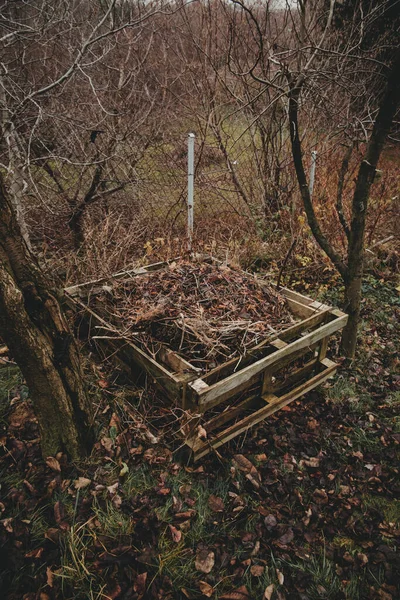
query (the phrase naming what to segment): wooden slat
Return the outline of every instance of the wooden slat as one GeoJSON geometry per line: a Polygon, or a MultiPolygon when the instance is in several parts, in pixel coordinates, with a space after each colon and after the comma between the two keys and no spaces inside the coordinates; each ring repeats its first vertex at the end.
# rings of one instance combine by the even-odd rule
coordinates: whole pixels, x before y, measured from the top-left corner
{"type": "Polygon", "coordinates": [[[270,336],[249,350],[247,354],[240,360],[237,358],[232,359],[208,372],[202,379],[210,385],[217,382],[221,378],[231,374],[232,372],[239,364],[240,370],[254,360],[262,357],[268,347],[274,340],[278,338],[286,342],[294,337],[307,330],[317,326],[325,320],[331,318],[331,309],[327,309],[289,327],[285,330],[279,333],[270,336]]]}
{"type": "Polygon", "coordinates": [[[199,440],[192,440],[188,443],[194,454],[195,461],[201,458],[207,454],[213,449],[215,449],[257,424],[275,412],[314,388],[333,375],[337,368],[336,364],[330,361],[330,366],[323,371],[285,395],[281,397],[273,395],[267,395],[264,399],[267,403],[267,405],[228,428],[206,443],[199,440]]]}
{"type": "Polygon", "coordinates": [[[251,407],[255,404],[260,404],[260,397],[253,395],[248,398],[242,401],[237,405],[232,407],[228,407],[222,412],[205,423],[204,422],[204,427],[208,433],[210,433],[224,424],[232,420],[242,412],[247,409],[251,407]]]}
{"type": "MultiPolygon", "coordinates": [[[[341,329],[347,322],[347,315],[344,315],[310,333],[268,356],[261,359],[219,382],[212,385],[206,390],[200,392],[192,391],[198,393],[198,406],[204,410],[215,401],[219,397],[223,395],[227,399],[230,395],[236,394],[235,390],[239,387],[243,389],[247,382],[251,380],[259,373],[274,363],[279,364],[280,359],[282,359],[296,351],[307,347],[341,329]]],[[[189,383],[189,389],[193,385],[189,383]]]]}
{"type": "Polygon", "coordinates": [[[197,369],[182,357],[170,349],[166,347],[161,347],[158,353],[158,357],[167,365],[177,373],[192,372],[194,377],[198,377],[198,373],[201,372],[201,369],[197,369]]]}
{"type": "Polygon", "coordinates": [[[272,385],[270,390],[272,394],[282,395],[283,391],[291,387],[303,379],[311,374],[318,364],[318,358],[314,358],[301,367],[295,370],[287,376],[284,380],[279,383],[272,385]]]}
{"type": "Polygon", "coordinates": [[[319,311],[318,310],[310,306],[306,306],[302,303],[298,302],[298,301],[288,297],[286,298],[287,303],[292,313],[302,319],[307,318],[312,315],[319,311]]]}
{"type": "MultiPolygon", "coordinates": [[[[85,290],[94,287],[126,277],[134,277],[140,275],[144,275],[150,272],[162,269],[181,257],[178,258],[155,263],[141,267],[119,272],[111,276],[93,280],[65,288],[65,292],[72,297],[85,295],[85,290]]],[[[98,291],[102,291],[100,287],[98,291]]]]}
{"type": "Polygon", "coordinates": [[[276,338],[278,339],[272,341],[271,344],[273,346],[278,349],[281,349],[287,346],[287,342],[284,341],[279,338],[276,338]]]}

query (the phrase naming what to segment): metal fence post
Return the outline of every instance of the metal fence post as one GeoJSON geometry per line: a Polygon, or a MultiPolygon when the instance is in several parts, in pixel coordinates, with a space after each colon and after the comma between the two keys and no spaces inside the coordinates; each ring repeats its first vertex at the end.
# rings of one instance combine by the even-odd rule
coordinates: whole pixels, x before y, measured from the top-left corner
{"type": "Polygon", "coordinates": [[[192,249],[193,230],[194,218],[194,150],[195,134],[189,132],[188,137],[188,194],[187,198],[188,216],[188,249],[190,253],[192,249]]]}
{"type": "Polygon", "coordinates": [[[317,155],[317,151],[312,151],[311,154],[311,164],[309,178],[309,192],[311,198],[313,194],[313,193],[315,178],[316,165],[317,155]]]}

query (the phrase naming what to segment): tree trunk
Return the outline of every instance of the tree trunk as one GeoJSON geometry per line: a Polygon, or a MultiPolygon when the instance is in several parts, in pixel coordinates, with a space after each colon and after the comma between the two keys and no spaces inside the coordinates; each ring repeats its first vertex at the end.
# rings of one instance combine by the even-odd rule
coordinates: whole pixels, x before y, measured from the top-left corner
{"type": "Polygon", "coordinates": [[[24,376],[29,389],[39,424],[43,457],[53,456],[60,451],[67,453],[72,460],[80,458],[90,450],[92,439],[90,424],[91,411],[89,399],[85,387],[79,351],[58,302],[37,262],[25,243],[0,174],[0,335],[9,348],[24,376]]]}
{"type": "Polygon", "coordinates": [[[398,51],[389,73],[385,92],[381,101],[367,149],[365,158],[360,165],[352,205],[352,219],[350,229],[347,262],[347,274],[345,278],[346,296],[346,302],[345,309],[349,315],[348,323],[343,331],[342,340],[342,350],[347,358],[354,359],[357,337],[357,331],[360,313],[361,289],[363,272],[365,227],[368,204],[371,186],[374,181],[377,165],[394,118],[400,104],[400,79],[398,75],[400,68],[400,49],[398,51]]]}
{"type": "Polygon", "coordinates": [[[18,143],[18,139],[13,122],[9,118],[6,99],[6,95],[4,90],[0,85],[0,103],[2,106],[0,122],[0,127],[4,139],[7,145],[9,162],[8,168],[10,181],[9,187],[11,200],[13,205],[16,218],[20,226],[21,232],[27,245],[31,249],[30,239],[28,230],[25,219],[23,205],[23,199],[26,183],[23,176],[22,163],[23,163],[18,143]]]}

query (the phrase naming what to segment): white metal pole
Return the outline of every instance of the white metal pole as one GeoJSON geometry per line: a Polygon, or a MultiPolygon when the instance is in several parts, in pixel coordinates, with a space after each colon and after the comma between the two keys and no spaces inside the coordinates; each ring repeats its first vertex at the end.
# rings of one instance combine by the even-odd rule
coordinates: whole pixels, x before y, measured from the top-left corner
{"type": "Polygon", "coordinates": [[[311,154],[311,164],[309,178],[309,189],[310,197],[312,197],[313,193],[315,178],[316,165],[317,155],[317,151],[312,151],[311,154]]]}
{"type": "Polygon", "coordinates": [[[189,132],[188,137],[188,195],[187,199],[188,211],[188,249],[190,253],[192,249],[193,230],[194,218],[194,150],[195,134],[189,132]]]}

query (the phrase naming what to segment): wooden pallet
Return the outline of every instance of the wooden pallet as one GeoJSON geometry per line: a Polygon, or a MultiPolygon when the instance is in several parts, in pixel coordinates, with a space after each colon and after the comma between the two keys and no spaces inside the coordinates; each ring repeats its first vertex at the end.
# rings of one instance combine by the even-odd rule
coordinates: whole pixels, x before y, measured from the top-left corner
{"type": "Polygon", "coordinates": [[[318,302],[286,288],[281,288],[279,292],[285,296],[291,311],[300,320],[278,334],[272,335],[249,350],[246,356],[230,360],[203,375],[188,361],[166,347],[162,348],[154,358],[138,346],[122,337],[97,335],[101,328],[116,331],[114,327],[88,305],[89,298],[103,291],[104,285],[116,279],[137,277],[168,266],[169,262],[161,262],[137,269],[117,273],[110,280],[103,279],[65,288],[66,303],[85,318],[92,339],[109,356],[113,356],[134,378],[145,372],[174,405],[190,412],[193,417],[184,441],[196,461],[266,418],[270,415],[319,385],[335,373],[337,365],[326,357],[329,340],[332,335],[344,327],[349,317],[339,310],[318,302]],[[195,426],[201,424],[207,433],[207,439],[198,439],[195,426]],[[210,418],[208,414],[218,412],[210,418]]]}

